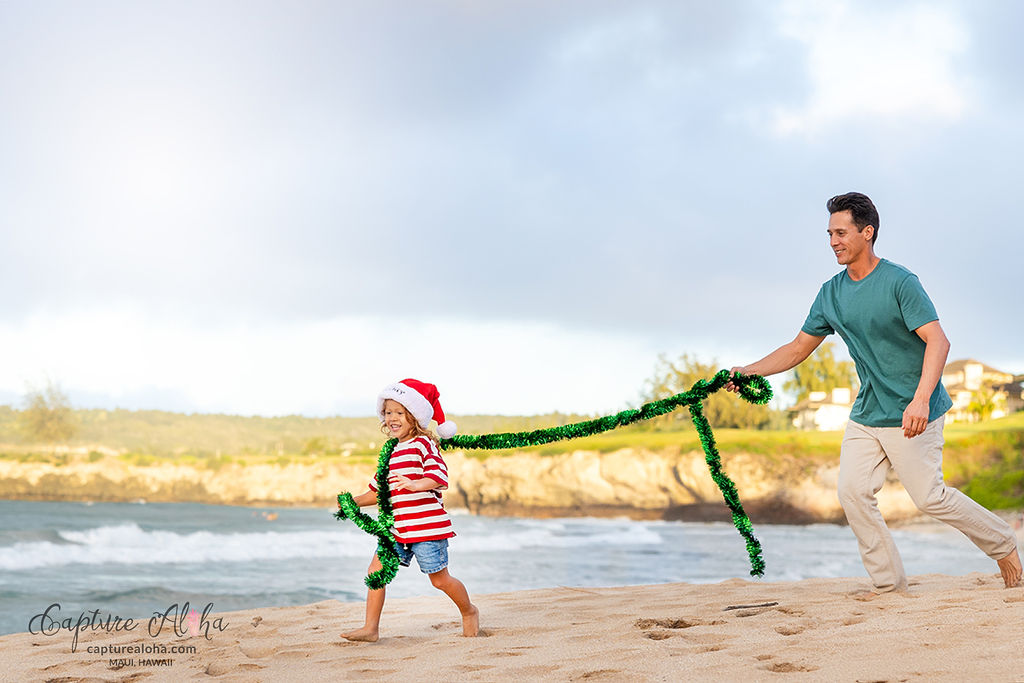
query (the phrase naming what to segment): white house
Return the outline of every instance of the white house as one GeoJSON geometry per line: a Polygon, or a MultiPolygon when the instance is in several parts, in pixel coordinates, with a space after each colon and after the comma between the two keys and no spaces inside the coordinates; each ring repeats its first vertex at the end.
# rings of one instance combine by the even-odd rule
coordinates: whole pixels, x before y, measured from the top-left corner
{"type": "Polygon", "coordinates": [[[947,414],[946,422],[969,421],[976,419],[968,408],[979,392],[986,390],[990,390],[996,406],[990,417],[995,419],[1022,408],[1021,388],[1019,380],[1012,374],[1003,372],[974,359],[963,359],[948,363],[944,368],[941,380],[953,402],[953,406],[947,414]]]}
{"type": "Polygon", "coordinates": [[[817,391],[811,392],[807,398],[799,402],[790,410],[794,427],[803,430],[835,431],[844,429],[849,417],[853,404],[854,398],[850,387],[834,388],[831,392],[817,391]]]}

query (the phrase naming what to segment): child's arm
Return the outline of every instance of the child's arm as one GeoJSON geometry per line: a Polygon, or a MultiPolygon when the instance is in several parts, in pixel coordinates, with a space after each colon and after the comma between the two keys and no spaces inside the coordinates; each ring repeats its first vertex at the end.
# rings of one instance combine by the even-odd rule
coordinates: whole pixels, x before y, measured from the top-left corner
{"type": "Polygon", "coordinates": [[[411,492],[420,492],[432,490],[442,486],[442,483],[429,477],[413,480],[403,475],[392,475],[389,479],[389,485],[395,490],[403,490],[411,492]]]}
{"type": "Polygon", "coordinates": [[[375,492],[371,490],[367,490],[367,491],[357,496],[353,496],[354,503],[360,507],[367,507],[376,504],[377,500],[377,497],[375,492]]]}

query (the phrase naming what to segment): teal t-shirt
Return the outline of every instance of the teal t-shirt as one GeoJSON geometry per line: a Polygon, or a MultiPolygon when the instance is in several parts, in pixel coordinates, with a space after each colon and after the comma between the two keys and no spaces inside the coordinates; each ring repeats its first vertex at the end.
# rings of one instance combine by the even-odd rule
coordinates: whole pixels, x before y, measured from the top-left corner
{"type": "MultiPolygon", "coordinates": [[[[900,427],[903,412],[913,397],[921,377],[925,343],[913,330],[938,318],[935,308],[915,275],[902,266],[882,258],[872,271],[860,281],[853,281],[844,270],[823,284],[801,330],[811,336],[826,336],[835,332],[844,340],[855,363],[861,386],[850,415],[851,421],[871,427],[900,427]]],[[[940,381],[930,397],[929,422],[943,415],[952,405],[952,401],[940,381]]]]}

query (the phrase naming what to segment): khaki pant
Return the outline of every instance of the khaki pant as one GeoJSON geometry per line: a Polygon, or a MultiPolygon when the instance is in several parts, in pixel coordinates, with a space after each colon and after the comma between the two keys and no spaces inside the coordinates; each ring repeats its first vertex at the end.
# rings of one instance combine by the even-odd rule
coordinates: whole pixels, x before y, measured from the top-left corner
{"type": "Polygon", "coordinates": [[[890,468],[894,468],[901,482],[918,508],[923,512],[958,529],[992,559],[1002,559],[1016,548],[1016,539],[1008,524],[959,491],[944,484],[941,470],[944,416],[930,422],[922,434],[910,439],[905,438],[901,427],[886,428],[870,427],[849,421],[841,448],[838,494],[849,524],[857,539],[863,563],[876,589],[881,592],[907,590],[907,581],[901,558],[877,505],[875,494],[881,489],[890,468]]]}

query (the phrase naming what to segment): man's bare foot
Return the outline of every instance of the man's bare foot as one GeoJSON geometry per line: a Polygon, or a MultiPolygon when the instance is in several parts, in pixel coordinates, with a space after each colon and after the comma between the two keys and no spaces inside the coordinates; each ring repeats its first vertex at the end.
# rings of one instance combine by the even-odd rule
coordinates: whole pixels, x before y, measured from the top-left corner
{"type": "Polygon", "coordinates": [[[848,593],[848,597],[860,601],[870,601],[880,597],[879,593],[869,590],[859,590],[848,593]]]}
{"type": "Polygon", "coordinates": [[[363,628],[345,633],[340,634],[341,637],[349,641],[364,642],[376,642],[379,638],[379,633],[377,629],[373,629],[364,626],[363,628]]]}
{"type": "Polygon", "coordinates": [[[479,609],[472,605],[472,612],[463,615],[463,635],[466,637],[476,637],[479,632],[479,609]]]}
{"type": "Polygon", "coordinates": [[[1008,556],[997,561],[998,566],[1006,587],[1011,588],[1020,585],[1022,576],[1022,566],[1016,547],[1008,556]]]}

